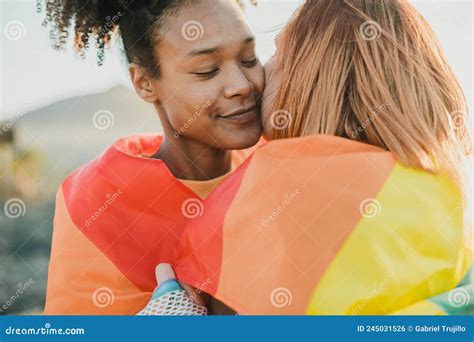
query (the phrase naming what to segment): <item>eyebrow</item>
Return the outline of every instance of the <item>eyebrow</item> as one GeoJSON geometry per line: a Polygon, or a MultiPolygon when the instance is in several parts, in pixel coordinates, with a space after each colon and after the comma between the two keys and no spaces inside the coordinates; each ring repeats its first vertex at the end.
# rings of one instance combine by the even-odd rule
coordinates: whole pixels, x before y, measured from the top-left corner
{"type": "MultiPolygon", "coordinates": [[[[222,46],[218,46],[216,47],[209,48],[198,50],[194,50],[190,52],[186,55],[186,58],[190,58],[198,56],[213,54],[217,54],[222,48],[222,46]]],[[[255,37],[247,37],[247,38],[243,40],[243,44],[248,44],[255,41],[255,37]]]]}

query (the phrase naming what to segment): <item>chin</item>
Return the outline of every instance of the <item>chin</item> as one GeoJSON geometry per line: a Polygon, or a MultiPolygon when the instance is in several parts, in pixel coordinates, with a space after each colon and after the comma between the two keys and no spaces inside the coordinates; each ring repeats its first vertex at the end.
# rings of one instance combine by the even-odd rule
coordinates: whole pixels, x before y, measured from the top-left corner
{"type": "Polygon", "coordinates": [[[250,131],[244,133],[240,132],[234,136],[232,136],[232,133],[225,135],[223,139],[218,144],[225,150],[242,150],[254,146],[259,140],[262,133],[261,126],[250,131]]]}

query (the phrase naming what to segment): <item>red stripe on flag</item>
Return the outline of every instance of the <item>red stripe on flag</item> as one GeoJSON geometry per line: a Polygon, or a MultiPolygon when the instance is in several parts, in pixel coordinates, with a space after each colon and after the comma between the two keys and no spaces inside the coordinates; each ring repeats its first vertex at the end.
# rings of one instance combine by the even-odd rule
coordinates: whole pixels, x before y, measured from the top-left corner
{"type": "Polygon", "coordinates": [[[194,221],[190,220],[183,235],[179,250],[178,261],[178,265],[175,269],[178,279],[199,289],[213,295],[217,292],[222,262],[223,234],[223,227],[225,216],[237,193],[244,175],[252,159],[253,156],[248,159],[227,179],[204,201],[204,211],[202,215],[194,221]],[[205,210],[209,207],[213,207],[212,212],[205,210]]]}

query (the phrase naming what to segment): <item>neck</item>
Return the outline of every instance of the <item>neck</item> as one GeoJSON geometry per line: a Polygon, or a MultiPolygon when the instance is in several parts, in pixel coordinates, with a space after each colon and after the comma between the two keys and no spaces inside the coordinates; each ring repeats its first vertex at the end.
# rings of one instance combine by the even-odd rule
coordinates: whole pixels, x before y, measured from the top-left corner
{"type": "Polygon", "coordinates": [[[210,180],[221,176],[229,172],[231,168],[231,151],[226,151],[209,146],[187,138],[182,136],[177,138],[172,135],[166,135],[166,134],[158,152],[152,158],[161,159],[176,178],[188,180],[210,180]]]}

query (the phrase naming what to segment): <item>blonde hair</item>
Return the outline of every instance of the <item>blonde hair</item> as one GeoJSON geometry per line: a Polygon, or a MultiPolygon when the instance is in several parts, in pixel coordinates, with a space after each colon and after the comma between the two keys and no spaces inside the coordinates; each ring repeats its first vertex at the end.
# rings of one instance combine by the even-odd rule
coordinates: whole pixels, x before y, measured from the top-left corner
{"type": "Polygon", "coordinates": [[[311,135],[316,133],[340,136],[378,146],[394,153],[403,164],[434,172],[448,170],[455,179],[459,179],[464,158],[471,150],[471,142],[467,125],[468,116],[466,102],[461,89],[443,54],[434,34],[425,20],[408,2],[391,0],[319,0],[307,0],[296,17],[287,27],[281,38],[277,61],[281,79],[281,86],[277,93],[273,111],[283,110],[291,115],[291,124],[283,129],[273,130],[273,139],[311,135]]]}

